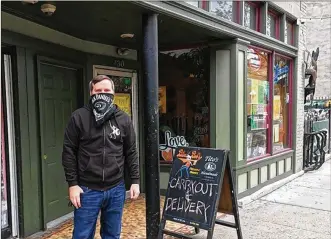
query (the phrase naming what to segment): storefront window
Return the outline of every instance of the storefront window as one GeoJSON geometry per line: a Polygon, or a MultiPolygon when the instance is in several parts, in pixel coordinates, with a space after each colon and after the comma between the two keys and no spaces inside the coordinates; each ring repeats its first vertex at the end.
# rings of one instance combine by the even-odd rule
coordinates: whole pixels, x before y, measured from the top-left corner
{"type": "Polygon", "coordinates": [[[159,113],[160,157],[161,163],[171,163],[173,158],[173,153],[176,148],[180,146],[186,146],[209,147],[209,60],[209,55],[208,50],[204,49],[195,49],[167,52],[160,53],[159,60],[159,113]]]}
{"type": "Polygon", "coordinates": [[[232,1],[211,1],[209,2],[209,6],[210,12],[211,12],[218,16],[228,20],[231,21],[233,20],[233,5],[234,5],[232,1]]]}
{"type": "Polygon", "coordinates": [[[269,113],[269,92],[268,69],[269,55],[265,52],[251,48],[249,48],[247,54],[248,71],[247,78],[247,159],[254,158],[266,155],[268,152],[267,144],[268,140],[268,133],[269,127],[267,122],[269,113]]]}
{"type": "Polygon", "coordinates": [[[253,30],[259,30],[258,27],[258,19],[259,9],[257,4],[252,2],[245,2],[244,5],[244,26],[253,30]]]}
{"type": "Polygon", "coordinates": [[[290,93],[290,89],[289,85],[290,77],[289,78],[290,70],[290,61],[280,56],[275,56],[274,74],[274,78],[273,80],[274,84],[273,107],[273,151],[277,152],[289,147],[289,113],[290,93]]]}

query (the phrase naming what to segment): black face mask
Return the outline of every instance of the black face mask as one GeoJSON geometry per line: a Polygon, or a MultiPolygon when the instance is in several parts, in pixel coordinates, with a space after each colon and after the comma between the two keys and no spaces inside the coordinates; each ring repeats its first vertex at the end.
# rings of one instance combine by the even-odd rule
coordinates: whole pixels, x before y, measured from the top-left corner
{"type": "Polygon", "coordinates": [[[116,107],[113,103],[114,99],[114,95],[110,93],[99,93],[101,94],[96,94],[92,95],[90,99],[90,103],[92,107],[93,113],[94,114],[97,126],[101,126],[104,122],[108,121],[115,110],[116,107]]]}

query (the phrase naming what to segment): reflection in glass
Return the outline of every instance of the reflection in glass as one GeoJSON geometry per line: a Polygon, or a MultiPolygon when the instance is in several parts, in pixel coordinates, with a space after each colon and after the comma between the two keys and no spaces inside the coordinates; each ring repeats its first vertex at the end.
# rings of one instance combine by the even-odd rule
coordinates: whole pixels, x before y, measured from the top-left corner
{"type": "Polygon", "coordinates": [[[274,72],[274,80],[273,78],[274,85],[273,108],[273,136],[274,134],[273,143],[273,148],[274,152],[279,151],[283,149],[288,147],[288,132],[289,122],[288,118],[289,110],[289,68],[290,70],[289,64],[289,60],[283,58],[277,55],[275,59],[274,72]]]}
{"type": "Polygon", "coordinates": [[[245,2],[244,5],[244,26],[253,30],[256,30],[256,15],[257,15],[256,11],[257,11],[255,6],[254,6],[249,3],[245,2]]]}
{"type": "Polygon", "coordinates": [[[218,16],[231,21],[233,20],[233,2],[231,1],[210,1],[209,4],[210,11],[218,16]]]}
{"type": "Polygon", "coordinates": [[[247,76],[247,120],[247,158],[253,158],[261,156],[267,154],[267,136],[268,128],[267,119],[268,115],[269,93],[268,68],[268,53],[250,48],[247,52],[248,73],[247,76]]]}
{"type": "Polygon", "coordinates": [[[266,35],[270,36],[274,38],[276,38],[276,20],[274,16],[270,14],[268,14],[267,19],[267,24],[266,35]]]}
{"type": "MultiPolygon", "coordinates": [[[[5,132],[5,128],[3,123],[1,123],[1,174],[1,228],[7,228],[9,225],[8,203],[7,186],[6,163],[6,154],[5,139],[6,137],[5,132]]],[[[0,110],[1,122],[4,122],[5,120],[4,116],[3,111],[4,110],[2,106],[3,101],[1,98],[1,106],[0,104],[1,109],[0,110]]]]}

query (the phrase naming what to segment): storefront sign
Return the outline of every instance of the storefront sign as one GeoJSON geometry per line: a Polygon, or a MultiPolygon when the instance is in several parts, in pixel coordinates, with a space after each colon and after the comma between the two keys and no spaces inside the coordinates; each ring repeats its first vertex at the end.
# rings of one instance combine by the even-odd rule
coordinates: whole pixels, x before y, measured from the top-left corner
{"type": "Polygon", "coordinates": [[[114,102],[119,108],[125,112],[130,116],[132,115],[131,104],[131,94],[129,93],[116,93],[115,95],[114,102]]]}
{"type": "Polygon", "coordinates": [[[176,148],[180,147],[184,147],[189,146],[184,136],[176,136],[172,137],[172,135],[170,131],[165,131],[165,143],[159,145],[159,149],[161,152],[162,157],[165,161],[170,162],[174,161],[173,160],[173,154],[176,148]]]}
{"type": "MultiPolygon", "coordinates": [[[[214,224],[221,221],[216,220],[216,212],[224,209],[219,198],[231,204],[226,209],[227,213],[230,210],[232,214],[236,217],[236,221],[239,222],[239,217],[237,206],[233,204],[232,197],[236,202],[236,197],[233,188],[234,188],[232,174],[229,170],[232,170],[228,161],[228,151],[204,148],[188,147],[178,147],[176,150],[168,185],[161,224],[161,232],[163,232],[165,221],[169,220],[207,230],[211,233],[214,229],[214,224]],[[222,184],[226,181],[226,185],[222,184]],[[220,191],[221,184],[223,185],[220,191]]],[[[235,227],[240,230],[239,224],[235,227]]]]}

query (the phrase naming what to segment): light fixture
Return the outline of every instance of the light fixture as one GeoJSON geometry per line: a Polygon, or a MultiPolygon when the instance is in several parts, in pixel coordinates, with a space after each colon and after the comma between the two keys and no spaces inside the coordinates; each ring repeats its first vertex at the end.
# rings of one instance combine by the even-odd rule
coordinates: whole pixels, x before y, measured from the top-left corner
{"type": "Polygon", "coordinates": [[[41,5],[41,11],[47,16],[52,16],[56,10],[56,6],[50,3],[45,3],[41,5]]]}
{"type": "Polygon", "coordinates": [[[129,38],[133,38],[134,36],[134,34],[130,33],[124,33],[119,36],[124,39],[129,38]]]}
{"type": "Polygon", "coordinates": [[[37,0],[22,0],[22,4],[27,5],[27,4],[31,4],[32,5],[37,3],[39,1],[37,0]]]}

